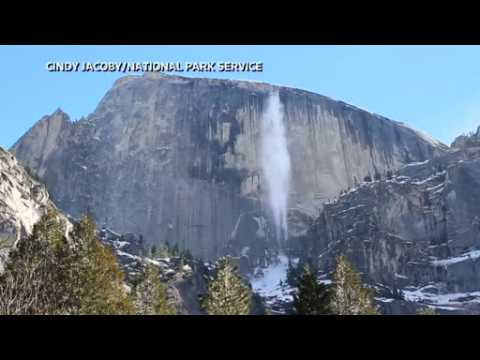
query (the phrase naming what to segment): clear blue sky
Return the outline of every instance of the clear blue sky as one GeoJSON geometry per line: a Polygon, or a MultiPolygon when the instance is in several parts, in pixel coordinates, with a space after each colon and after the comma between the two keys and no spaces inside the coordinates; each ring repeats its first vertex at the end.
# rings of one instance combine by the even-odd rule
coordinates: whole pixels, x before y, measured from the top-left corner
{"type": "Polygon", "coordinates": [[[187,73],[182,75],[208,77],[226,77],[234,79],[251,79],[306,89],[359,106],[424,131],[448,144],[460,133],[473,130],[480,124],[480,46],[0,46],[0,145],[8,148],[40,118],[60,107],[75,120],[92,112],[102,97],[122,73],[51,73],[44,70],[47,61],[163,61],[263,61],[264,73],[187,73]]]}

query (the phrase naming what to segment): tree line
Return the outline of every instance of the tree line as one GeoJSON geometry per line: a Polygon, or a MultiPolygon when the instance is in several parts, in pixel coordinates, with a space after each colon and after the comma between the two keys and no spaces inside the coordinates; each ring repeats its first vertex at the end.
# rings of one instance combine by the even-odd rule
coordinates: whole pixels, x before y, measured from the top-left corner
{"type": "MultiPolygon", "coordinates": [[[[146,264],[131,286],[126,285],[124,277],[113,250],[102,243],[97,237],[95,222],[88,216],[83,216],[68,234],[64,223],[57,210],[50,208],[34,227],[31,235],[17,243],[10,253],[0,276],[0,315],[116,315],[176,315],[175,306],[168,300],[167,287],[160,280],[160,270],[156,265],[146,264]]],[[[338,256],[330,285],[318,281],[317,272],[309,265],[304,266],[300,274],[294,276],[297,290],[293,295],[293,308],[296,315],[367,315],[380,314],[373,300],[374,290],[363,285],[360,276],[344,256],[338,256]]],[[[252,301],[252,290],[248,283],[239,273],[230,255],[216,261],[214,273],[207,278],[207,292],[199,298],[204,311],[208,315],[247,315],[251,313],[252,301]]],[[[432,314],[427,309],[421,313],[432,314]]]]}
{"type": "Polygon", "coordinates": [[[140,274],[132,290],[125,285],[124,277],[113,250],[101,243],[96,236],[96,225],[89,216],[84,216],[68,234],[60,216],[55,209],[50,208],[34,227],[31,235],[17,243],[10,253],[0,276],[0,315],[89,315],[98,314],[103,315],[126,314],[172,314],[174,310],[167,300],[166,288],[159,280],[158,269],[148,264],[140,274]]]}

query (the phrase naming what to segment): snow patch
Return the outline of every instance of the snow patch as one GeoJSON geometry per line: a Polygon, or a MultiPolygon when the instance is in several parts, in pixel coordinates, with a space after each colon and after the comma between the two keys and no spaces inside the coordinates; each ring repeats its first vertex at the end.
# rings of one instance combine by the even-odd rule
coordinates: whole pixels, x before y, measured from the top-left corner
{"type": "Polygon", "coordinates": [[[480,291],[471,292],[463,293],[456,293],[436,294],[427,291],[435,287],[429,285],[418,289],[408,290],[403,289],[403,293],[405,300],[410,301],[416,302],[427,303],[434,306],[441,305],[461,305],[467,303],[480,303],[480,291]]]}
{"type": "Polygon", "coordinates": [[[474,260],[480,257],[480,250],[474,250],[467,253],[463,254],[459,256],[446,259],[438,260],[434,260],[430,263],[435,266],[447,266],[465,261],[470,260],[474,260]]]}
{"type": "MultiPolygon", "coordinates": [[[[441,176],[446,174],[446,171],[442,171],[442,172],[436,174],[429,177],[425,179],[420,181],[412,182],[412,184],[417,185],[421,185],[436,179],[436,178],[441,177],[441,176]]],[[[442,183],[441,185],[443,185],[442,183]]]]}
{"type": "Polygon", "coordinates": [[[415,166],[423,165],[427,164],[430,160],[424,160],[426,161],[418,162],[412,162],[405,165],[404,166],[404,167],[408,167],[415,166]]]}
{"type": "Polygon", "coordinates": [[[253,290],[258,293],[262,296],[267,297],[274,297],[282,299],[290,298],[290,294],[285,294],[284,288],[279,283],[286,283],[288,264],[288,258],[284,255],[278,255],[278,261],[265,269],[262,269],[263,273],[261,277],[255,277],[251,278],[251,282],[253,290]]]}
{"type": "Polygon", "coordinates": [[[391,298],[379,297],[375,297],[375,300],[386,303],[389,303],[394,301],[395,300],[391,298]]]}

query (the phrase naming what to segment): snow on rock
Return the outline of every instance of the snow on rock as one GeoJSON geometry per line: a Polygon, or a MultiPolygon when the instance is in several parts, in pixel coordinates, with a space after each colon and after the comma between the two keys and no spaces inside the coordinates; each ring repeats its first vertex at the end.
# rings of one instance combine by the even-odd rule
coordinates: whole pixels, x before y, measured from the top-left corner
{"type": "Polygon", "coordinates": [[[430,161],[428,158],[427,160],[419,162],[414,162],[408,163],[403,167],[408,167],[415,166],[424,165],[430,162],[430,161]]]}
{"type": "Polygon", "coordinates": [[[282,286],[282,283],[286,283],[288,264],[288,258],[283,254],[278,256],[277,262],[262,270],[260,276],[255,276],[250,279],[254,291],[267,298],[275,298],[285,300],[291,299],[291,295],[286,290],[285,286],[282,286]]]}
{"type": "Polygon", "coordinates": [[[442,266],[446,267],[450,265],[458,263],[469,260],[473,260],[479,258],[480,256],[480,250],[475,250],[468,252],[456,257],[453,257],[445,259],[437,260],[433,260],[432,263],[435,266],[442,266]]]}
{"type": "Polygon", "coordinates": [[[443,307],[448,306],[452,307],[456,305],[461,305],[467,303],[480,303],[480,291],[459,293],[453,293],[437,294],[433,285],[428,285],[421,288],[414,288],[404,289],[402,292],[405,300],[409,301],[425,303],[433,307],[443,307]]]}
{"type": "MultiPolygon", "coordinates": [[[[432,180],[441,179],[443,175],[444,176],[446,175],[446,171],[441,171],[443,172],[437,173],[425,179],[418,181],[412,182],[413,185],[422,185],[432,181],[432,180]]],[[[439,185],[444,185],[442,184],[441,184],[439,185]]]]}
{"type": "Polygon", "coordinates": [[[394,301],[396,299],[391,298],[381,297],[375,297],[375,301],[376,300],[380,302],[386,303],[390,303],[394,301]]]}

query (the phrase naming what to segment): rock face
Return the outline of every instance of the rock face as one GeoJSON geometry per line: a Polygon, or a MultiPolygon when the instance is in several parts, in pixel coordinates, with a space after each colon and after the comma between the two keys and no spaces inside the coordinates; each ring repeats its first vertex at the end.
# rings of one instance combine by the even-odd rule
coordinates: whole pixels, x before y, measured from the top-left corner
{"type": "Polygon", "coordinates": [[[8,249],[17,241],[31,233],[34,225],[46,211],[50,203],[48,194],[44,185],[32,178],[27,172],[17,161],[12,154],[0,148],[0,263],[2,263],[8,249]]]}
{"type": "Polygon", "coordinates": [[[367,182],[343,194],[337,199],[325,205],[323,212],[316,221],[304,243],[303,254],[317,260],[322,271],[328,273],[332,268],[335,255],[345,253],[368,283],[377,286],[386,303],[401,299],[426,303],[443,311],[452,311],[460,309],[464,312],[478,312],[480,300],[480,147],[473,138],[455,142],[462,145],[430,160],[405,165],[387,177],[367,182]]]}
{"type": "MultiPolygon", "coordinates": [[[[411,162],[424,161],[444,152],[445,146],[401,124],[338,101],[306,91],[251,82],[174,77],[156,74],[120,78],[101,101],[94,113],[82,120],[73,123],[61,110],[42,119],[13,146],[12,150],[23,164],[27,165],[46,183],[55,202],[65,212],[75,217],[89,210],[100,224],[104,223],[117,232],[142,233],[147,243],[178,243],[181,247],[190,249],[194,256],[211,259],[225,252],[225,244],[232,241],[229,248],[239,252],[266,235],[264,223],[268,223],[270,215],[264,204],[265,184],[260,163],[260,123],[265,101],[272,89],[278,90],[284,109],[284,120],[287,131],[288,148],[292,163],[292,183],[289,201],[293,219],[301,219],[300,223],[291,227],[299,237],[306,232],[306,216],[314,218],[324,202],[337,196],[342,189],[350,188],[367,176],[373,177],[411,162]]],[[[268,244],[270,240],[264,237],[263,242],[268,244]]]]}

